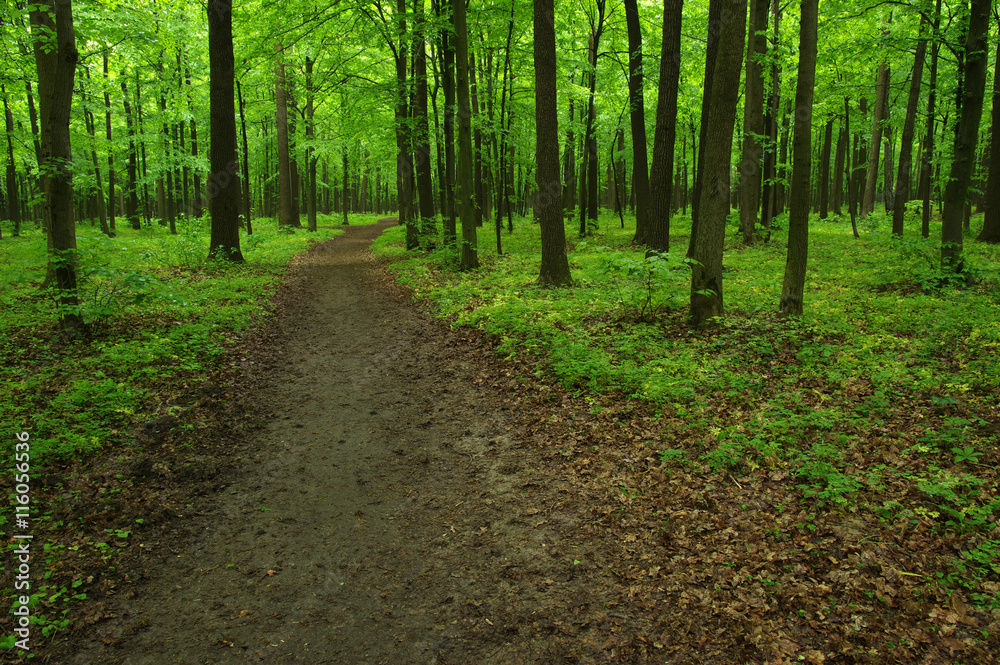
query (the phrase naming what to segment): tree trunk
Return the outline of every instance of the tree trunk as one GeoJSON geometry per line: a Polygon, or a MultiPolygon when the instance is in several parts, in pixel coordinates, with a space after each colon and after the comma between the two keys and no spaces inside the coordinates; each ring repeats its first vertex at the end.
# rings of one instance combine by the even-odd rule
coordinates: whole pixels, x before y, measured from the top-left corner
{"type": "Polygon", "coordinates": [[[541,264],[538,281],[542,284],[553,286],[570,285],[572,281],[566,251],[566,242],[559,168],[557,101],[557,71],[554,0],[534,0],[533,15],[534,36],[535,104],[536,136],[536,182],[538,190],[537,206],[540,210],[541,264]]]}
{"type": "Polygon", "coordinates": [[[312,144],[315,135],[314,116],[313,61],[311,57],[307,56],[305,62],[306,108],[306,137],[308,146],[306,150],[306,187],[307,227],[309,231],[317,232],[317,197],[316,164],[315,150],[312,144]]]}
{"type": "Polygon", "coordinates": [[[842,204],[843,200],[845,159],[847,158],[848,143],[849,135],[845,127],[846,121],[842,122],[838,132],[838,137],[834,160],[833,183],[831,194],[831,206],[833,214],[838,217],[842,215],[842,204]]]}
{"type": "MultiPolygon", "coordinates": [[[[102,233],[109,237],[116,237],[108,225],[102,178],[96,147],[91,149],[93,168],[96,186],[96,194],[93,198],[96,206],[102,233]]],[[[91,145],[96,146],[96,123],[92,112],[85,108],[85,122],[88,133],[91,139],[91,145]]],[[[10,119],[9,109],[5,109],[8,117],[8,131],[12,130],[13,125],[10,119]]],[[[19,234],[20,217],[14,227],[15,235],[19,234]]],[[[88,105],[85,92],[82,96],[85,105],[88,105]]],[[[13,152],[10,150],[11,163],[13,163],[13,152]]],[[[85,70],[89,81],[89,70],[85,70]]],[[[7,106],[6,95],[3,103],[7,106]]]]}
{"type": "MultiPolygon", "coordinates": [[[[763,176],[764,180],[761,207],[761,224],[765,231],[765,241],[770,239],[771,220],[776,213],[776,209],[778,186],[775,180],[777,176],[778,148],[778,121],[780,106],[781,71],[777,59],[773,59],[771,67],[771,89],[769,94],[768,107],[765,123],[767,134],[767,148],[764,155],[763,176]]],[[[778,0],[773,0],[772,6],[774,43],[779,44],[781,8],[778,0]]]]}
{"type": "Polygon", "coordinates": [[[415,69],[414,73],[416,97],[415,107],[413,113],[415,121],[415,160],[420,219],[418,232],[421,237],[432,237],[436,236],[435,210],[434,206],[429,129],[427,114],[427,98],[426,41],[423,7],[424,0],[414,0],[415,18],[414,42],[415,50],[415,69]]]}
{"type": "Polygon", "coordinates": [[[942,220],[942,241],[941,258],[942,270],[958,273],[963,272],[963,218],[975,154],[987,75],[988,57],[987,53],[989,25],[990,0],[972,0],[967,39],[965,47],[964,82],[960,117],[956,127],[951,172],[946,187],[942,220]]]}
{"type": "Polygon", "coordinates": [[[714,71],[717,55],[720,30],[726,24],[721,19],[724,0],[709,0],[709,5],[706,58],[705,63],[703,94],[700,121],[700,132],[698,142],[691,216],[692,223],[687,256],[693,258],[699,229],[701,194],[704,180],[705,154],[709,129],[709,110],[711,106],[711,96],[714,84],[714,71]]]}
{"type": "Polygon", "coordinates": [[[296,221],[293,217],[292,188],[289,142],[288,105],[283,46],[279,41],[275,46],[277,53],[275,98],[276,106],[276,123],[278,162],[278,184],[279,194],[278,223],[279,227],[293,228],[296,221]]]}
{"type": "Polygon", "coordinates": [[[831,117],[825,125],[824,140],[820,157],[820,194],[819,198],[820,210],[819,219],[827,219],[829,211],[829,174],[833,127],[833,120],[831,117]]]}
{"type": "Polygon", "coordinates": [[[779,312],[784,315],[802,315],[808,248],[808,234],[812,117],[817,47],[818,0],[803,0],[801,7],[798,75],[795,101],[796,115],[793,149],[793,167],[790,202],[788,249],[779,312]]]}
{"type": "MultiPolygon", "coordinates": [[[[252,201],[250,188],[249,165],[249,157],[244,102],[239,80],[236,80],[236,85],[241,125],[243,156],[242,162],[243,172],[243,187],[246,228],[248,235],[252,235],[252,201]]],[[[195,205],[200,208],[200,180],[195,170],[195,205]]],[[[194,124],[192,119],[193,143],[194,156],[197,156],[197,145],[194,133],[194,124]]]]}
{"type": "Polygon", "coordinates": [[[79,310],[76,269],[77,265],[75,225],[73,214],[72,156],[69,131],[74,77],[79,54],[76,48],[71,0],[54,0],[34,5],[30,15],[34,36],[34,51],[38,80],[40,114],[42,161],[39,167],[47,173],[46,204],[49,213],[51,246],[50,263],[58,290],[60,326],[66,334],[74,334],[83,327],[83,319],[79,310]]]}
{"type": "Polygon", "coordinates": [[[585,178],[586,212],[581,205],[580,228],[581,237],[586,236],[591,228],[596,228],[598,212],[597,185],[598,164],[597,141],[595,126],[596,118],[595,98],[596,94],[596,67],[601,37],[604,30],[606,0],[595,0],[597,11],[597,22],[591,25],[591,33],[589,53],[590,72],[587,111],[587,122],[585,138],[585,160],[586,168],[581,177],[585,178]]]}
{"type": "Polygon", "coordinates": [[[894,170],[894,146],[891,126],[885,126],[883,144],[883,202],[886,214],[892,213],[894,200],[893,196],[894,186],[893,182],[894,170]]]}
{"type": "MultiPolygon", "coordinates": [[[[5,87],[0,87],[3,98],[8,154],[8,160],[6,172],[7,204],[8,219],[12,221],[14,226],[13,235],[18,236],[20,232],[21,218],[21,208],[16,183],[16,170],[13,146],[14,123],[6,92],[5,87]]],[[[98,179],[98,187],[100,190],[100,174],[97,168],[96,151],[93,153],[95,162],[95,174],[98,179]]],[[[106,221],[103,208],[101,208],[101,215],[102,229],[106,227],[106,221]]],[[[93,137],[93,125],[90,121],[89,126],[93,137]]],[[[99,196],[103,197],[103,192],[99,192],[99,196]]]]}
{"type": "Polygon", "coordinates": [[[239,235],[239,208],[241,189],[237,157],[237,138],[235,122],[234,83],[234,62],[232,32],[232,0],[207,0],[210,77],[210,104],[211,172],[209,177],[211,226],[209,257],[243,263],[239,235]]]}
{"type": "Polygon", "coordinates": [[[928,28],[926,15],[920,22],[920,38],[917,44],[908,97],[907,108],[901,140],[902,141],[896,186],[894,197],[892,233],[901,236],[904,230],[904,217],[906,210],[906,204],[910,199],[910,190],[912,151],[917,110],[920,96],[927,42],[925,34],[928,28]]]}
{"type": "Polygon", "coordinates": [[[931,63],[928,96],[927,131],[922,155],[918,189],[920,190],[918,196],[922,200],[921,213],[921,233],[924,238],[928,238],[930,233],[931,199],[931,174],[935,143],[935,113],[938,57],[940,45],[938,31],[939,33],[942,0],[937,0],[934,17],[934,22],[931,33],[931,63]]]}
{"type": "Polygon", "coordinates": [[[136,128],[133,120],[127,85],[123,74],[121,84],[123,95],[123,106],[129,143],[129,159],[127,169],[129,184],[127,195],[125,199],[125,215],[129,220],[133,230],[139,230],[141,226],[138,209],[139,205],[138,200],[136,137],[136,128]]]}
{"type": "MultiPolygon", "coordinates": [[[[348,211],[349,205],[349,163],[347,146],[344,146],[342,154],[342,163],[343,171],[342,182],[341,203],[343,218],[343,226],[349,225],[349,215],[348,211]]],[[[405,223],[402,216],[403,214],[400,210],[400,216],[398,223],[402,224],[405,223]]]]}
{"type": "Polygon", "coordinates": [[[882,144],[883,122],[887,114],[886,112],[890,71],[887,62],[883,61],[879,66],[879,71],[877,85],[877,94],[872,127],[872,136],[869,148],[866,183],[862,200],[861,213],[861,219],[873,212],[879,162],[879,155],[882,144]]]}
{"type": "Polygon", "coordinates": [[[767,47],[767,32],[770,0],[750,0],[750,12],[745,69],[746,73],[742,157],[739,170],[739,197],[742,238],[745,244],[752,244],[756,238],[755,229],[758,219],[762,181],[761,163],[763,154],[763,143],[764,123],[763,119],[764,89],[763,68],[759,60],[764,57],[767,47]]]}
{"type": "MultiPolygon", "coordinates": [[[[444,116],[445,170],[445,203],[442,213],[444,220],[444,240],[446,244],[454,244],[457,234],[456,216],[454,203],[455,187],[455,146],[454,131],[455,85],[454,80],[455,56],[452,36],[448,30],[440,30],[442,61],[442,85],[444,92],[445,109],[444,116]]],[[[444,0],[437,3],[438,17],[440,19],[444,0]]]]}
{"type": "MultiPolygon", "coordinates": [[[[857,163],[858,147],[859,138],[855,134],[853,149],[847,146],[845,164],[845,177],[847,181],[848,197],[848,208],[851,221],[853,236],[859,238],[856,221],[857,201],[857,179],[854,174],[852,168],[852,163],[856,166],[857,163]]],[[[846,136],[850,137],[850,121],[849,98],[845,96],[844,103],[845,108],[844,123],[844,132],[846,136]]]]}
{"type": "Polygon", "coordinates": [[[108,143],[108,193],[106,209],[108,214],[108,222],[110,231],[114,234],[116,225],[116,206],[115,187],[116,181],[114,165],[114,146],[112,132],[112,120],[110,94],[109,90],[110,85],[108,51],[106,49],[103,54],[104,93],[105,113],[105,130],[108,143]]]}
{"type": "MultiPolygon", "coordinates": [[[[670,180],[673,169],[681,54],[680,41],[683,0],[664,0],[660,72],[650,185],[649,229],[645,242],[651,249],[662,252],[669,252],[669,228],[671,204],[670,180]]],[[[678,184],[681,175],[678,170],[678,184]]]]}
{"type": "Polygon", "coordinates": [[[724,313],[722,282],[722,258],[726,219],[730,206],[730,164],[737,100],[739,92],[746,26],[747,0],[722,0],[727,18],[721,25],[718,37],[717,61],[713,69],[712,93],[708,98],[711,107],[703,114],[712,130],[706,134],[703,156],[699,160],[703,165],[703,182],[699,194],[699,218],[696,244],[694,245],[690,302],[690,317],[693,324],[698,325],[724,313]]]}
{"type": "MultiPolygon", "coordinates": [[[[629,78],[628,82],[633,162],[633,190],[636,201],[636,230],[632,241],[637,244],[649,244],[649,230],[650,184],[647,157],[647,148],[643,91],[642,48],[642,39],[637,0],[624,0],[629,49],[629,78]]],[[[669,182],[669,170],[667,177],[669,182]]]]}
{"type": "Polygon", "coordinates": [[[998,41],[995,61],[991,124],[990,160],[987,184],[984,191],[984,225],[976,240],[993,244],[1000,243],[1000,77],[996,76],[1000,63],[1000,41],[998,41]]]}
{"type": "MultiPolygon", "coordinates": [[[[196,166],[193,170],[193,213],[197,218],[203,215],[202,187],[200,171],[196,166]]],[[[197,164],[199,154],[198,147],[197,122],[193,116],[190,120],[191,156],[197,164]]],[[[250,232],[250,187],[248,167],[245,163],[243,182],[246,200],[246,216],[248,235],[250,232]]],[[[188,92],[189,106],[191,103],[191,82],[190,69],[186,67],[186,84],[188,92]]],[[[241,101],[240,106],[241,120],[245,137],[245,120],[241,101]]]]}
{"type": "Polygon", "coordinates": [[[459,141],[458,150],[457,196],[462,233],[462,240],[460,266],[460,270],[473,270],[479,268],[475,211],[475,190],[473,181],[474,157],[472,150],[472,137],[470,91],[470,65],[465,0],[452,0],[453,25],[456,38],[458,134],[459,141]]]}
{"type": "Polygon", "coordinates": [[[576,160],[575,149],[575,140],[573,126],[575,120],[574,113],[574,100],[571,96],[569,102],[568,124],[564,157],[564,164],[562,198],[562,205],[565,216],[570,219],[576,204],[576,181],[575,164],[576,160]]]}

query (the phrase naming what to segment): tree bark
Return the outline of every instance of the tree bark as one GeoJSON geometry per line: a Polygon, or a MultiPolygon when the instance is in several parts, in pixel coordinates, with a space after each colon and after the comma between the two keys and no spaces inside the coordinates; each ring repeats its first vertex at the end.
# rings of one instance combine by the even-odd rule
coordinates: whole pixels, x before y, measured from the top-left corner
{"type": "MultiPolygon", "coordinates": [[[[595,0],[597,11],[597,23],[591,25],[591,32],[589,48],[589,87],[587,105],[587,121],[584,146],[586,167],[581,174],[582,181],[587,184],[580,189],[585,190],[586,202],[586,211],[581,203],[580,228],[580,236],[585,237],[591,227],[596,227],[598,206],[597,187],[598,162],[597,141],[595,128],[596,116],[596,105],[595,107],[597,61],[601,37],[604,30],[606,0],[595,0]]],[[[581,191],[581,197],[585,194],[581,191]]]]}
{"type": "Polygon", "coordinates": [[[809,193],[810,193],[812,116],[817,50],[818,0],[803,0],[801,8],[798,76],[795,101],[796,115],[793,148],[793,168],[790,201],[788,249],[779,312],[784,315],[802,315],[808,246],[809,193]]]}
{"type": "Polygon", "coordinates": [[[879,66],[876,101],[872,129],[872,136],[869,148],[866,183],[863,195],[860,218],[865,217],[873,212],[879,162],[879,155],[882,145],[883,122],[886,116],[888,89],[890,70],[887,62],[883,61],[879,66]]]}
{"type": "Polygon", "coordinates": [[[279,227],[293,228],[297,220],[293,219],[292,186],[289,141],[288,106],[283,44],[279,42],[275,46],[277,54],[275,98],[276,106],[276,125],[278,160],[278,184],[279,194],[278,223],[279,227]]]}
{"type": "Polygon", "coordinates": [[[920,22],[920,30],[921,36],[917,44],[909,91],[906,115],[901,139],[902,143],[900,154],[899,167],[894,198],[892,233],[899,236],[903,235],[906,204],[910,198],[910,182],[913,141],[917,109],[920,97],[922,77],[927,43],[925,33],[928,26],[926,16],[920,22]]]}
{"type": "MultiPolygon", "coordinates": [[[[673,169],[681,54],[680,45],[683,0],[663,0],[663,28],[662,32],[660,70],[650,186],[649,232],[645,242],[654,251],[669,252],[669,238],[671,202],[670,180],[673,169]]],[[[678,170],[678,183],[681,174],[678,170]]]]}
{"type": "Polygon", "coordinates": [[[84,323],[79,307],[77,291],[77,263],[75,225],[73,214],[72,154],[69,131],[74,77],[79,55],[76,47],[71,0],[53,0],[36,4],[31,12],[39,95],[42,160],[40,167],[47,176],[46,198],[51,240],[50,267],[53,272],[58,292],[60,326],[66,334],[74,334],[80,330],[84,323]]]}
{"type": "Polygon", "coordinates": [[[534,0],[533,13],[534,47],[536,143],[536,183],[538,191],[538,206],[540,210],[541,252],[541,264],[538,281],[543,284],[553,286],[570,285],[572,281],[566,251],[566,242],[559,168],[557,99],[556,88],[557,67],[553,0],[534,0]]]}
{"type": "Polygon", "coordinates": [[[139,214],[137,174],[138,169],[136,147],[136,128],[133,118],[127,85],[123,74],[121,84],[123,96],[123,107],[125,115],[126,127],[129,143],[129,159],[127,169],[129,184],[127,194],[125,198],[125,215],[134,230],[139,230],[141,226],[139,214]]]}
{"type": "Polygon", "coordinates": [[[964,82],[960,117],[956,127],[951,172],[946,187],[942,220],[942,240],[941,259],[942,269],[951,272],[960,273],[964,270],[962,229],[968,190],[975,158],[975,153],[982,110],[988,63],[987,47],[988,43],[990,0],[972,0],[967,40],[965,45],[964,82]]]}
{"type": "Polygon", "coordinates": [[[243,263],[239,235],[239,209],[241,189],[237,157],[237,138],[235,122],[234,62],[232,34],[232,0],[207,0],[210,77],[210,124],[211,150],[209,183],[211,226],[209,257],[243,263]]]}
{"type": "Polygon", "coordinates": [[[629,77],[628,81],[633,162],[633,190],[636,204],[635,208],[636,226],[633,242],[637,244],[649,244],[649,230],[650,184],[647,157],[647,146],[643,92],[642,39],[637,0],[624,0],[629,49],[629,77]]]}
{"type": "Polygon", "coordinates": [[[316,164],[315,150],[312,144],[315,135],[314,118],[314,102],[313,71],[314,62],[311,57],[306,56],[305,63],[306,107],[306,137],[308,145],[306,152],[306,184],[307,230],[317,232],[317,197],[316,164]]]}
{"type": "MultiPolygon", "coordinates": [[[[442,83],[445,104],[444,119],[445,179],[444,185],[445,197],[445,204],[442,210],[444,221],[444,240],[446,244],[454,244],[457,234],[456,216],[454,203],[455,189],[455,146],[454,129],[455,85],[454,80],[455,56],[452,36],[448,30],[440,30],[442,61],[442,83]]],[[[438,18],[442,18],[441,11],[444,1],[437,2],[438,18]]]]}
{"type": "Polygon", "coordinates": [[[976,240],[993,244],[1000,243],[1000,78],[996,74],[1000,65],[1000,41],[998,41],[995,61],[993,94],[991,118],[991,137],[989,170],[987,183],[984,195],[984,225],[976,240]]]}
{"type": "MultiPolygon", "coordinates": [[[[20,232],[21,218],[21,211],[16,182],[16,169],[13,146],[14,123],[6,92],[5,87],[0,87],[3,99],[7,145],[8,160],[6,172],[7,204],[8,219],[14,223],[13,235],[18,236],[20,232]]],[[[100,176],[96,161],[96,150],[94,154],[95,164],[95,174],[98,179],[98,187],[100,188],[99,176],[100,176]]],[[[103,207],[101,210],[102,228],[107,227],[103,207]]],[[[99,192],[99,196],[103,197],[103,192],[99,192]]],[[[91,135],[93,135],[91,122],[91,135]]]]}
{"type": "Polygon", "coordinates": [[[427,83],[425,33],[425,25],[423,9],[424,0],[414,0],[415,16],[414,30],[415,66],[414,74],[416,98],[414,112],[416,174],[420,219],[418,225],[418,233],[421,237],[434,236],[436,232],[435,214],[433,191],[429,129],[427,114],[427,83]]]}
{"type": "Polygon", "coordinates": [[[452,0],[453,26],[456,37],[458,134],[459,141],[458,150],[457,196],[462,235],[460,270],[473,270],[479,268],[475,211],[475,190],[473,181],[474,157],[472,150],[472,137],[470,91],[470,65],[465,0],[452,0]]]}
{"type": "Polygon", "coordinates": [[[704,180],[705,154],[709,129],[709,110],[711,106],[711,96],[714,84],[714,70],[717,56],[720,28],[724,26],[721,17],[724,0],[709,0],[709,6],[706,55],[700,125],[692,202],[691,217],[692,223],[687,256],[693,258],[699,229],[701,194],[704,180]]]}
{"type": "Polygon", "coordinates": [[[724,315],[722,281],[722,256],[726,219],[730,206],[730,163],[746,27],[747,0],[722,0],[720,10],[726,17],[718,34],[717,61],[713,69],[712,93],[708,98],[710,105],[707,114],[703,114],[713,131],[707,133],[703,153],[703,185],[699,192],[699,216],[697,238],[693,253],[692,277],[690,301],[690,320],[695,325],[699,325],[714,317],[724,315]]]}
{"type": "Polygon", "coordinates": [[[574,111],[574,100],[571,96],[569,102],[568,124],[566,138],[566,148],[564,152],[564,163],[562,197],[562,205],[565,216],[570,219],[576,204],[576,176],[575,169],[576,163],[575,146],[576,142],[573,129],[575,120],[574,111]]]}
{"type": "Polygon", "coordinates": [[[831,117],[825,125],[824,138],[820,159],[820,194],[819,198],[820,210],[819,219],[827,219],[829,212],[829,177],[830,161],[832,142],[833,119],[831,117]]]}
{"type": "Polygon", "coordinates": [[[845,159],[847,155],[848,143],[849,135],[845,126],[846,120],[841,125],[839,129],[834,161],[833,182],[831,193],[831,206],[833,214],[838,217],[842,215],[842,206],[844,182],[844,177],[845,159]]]}
{"type": "Polygon", "coordinates": [[[763,118],[764,90],[763,68],[759,61],[766,53],[768,20],[770,0],[750,0],[750,14],[745,67],[746,75],[742,157],[738,174],[740,179],[739,192],[741,228],[744,244],[752,244],[756,238],[755,229],[758,219],[762,181],[762,168],[764,122],[763,118]]]}
{"type": "MultiPolygon", "coordinates": [[[[246,228],[248,236],[253,234],[252,223],[252,200],[250,188],[249,163],[249,157],[244,102],[239,80],[236,80],[236,86],[241,124],[243,156],[242,162],[243,174],[243,187],[246,228]]],[[[196,201],[195,205],[200,208],[200,181],[196,170],[195,175],[196,201]]],[[[194,155],[197,156],[197,143],[193,133],[193,144],[194,155]]],[[[194,127],[192,119],[192,131],[194,127]]]]}

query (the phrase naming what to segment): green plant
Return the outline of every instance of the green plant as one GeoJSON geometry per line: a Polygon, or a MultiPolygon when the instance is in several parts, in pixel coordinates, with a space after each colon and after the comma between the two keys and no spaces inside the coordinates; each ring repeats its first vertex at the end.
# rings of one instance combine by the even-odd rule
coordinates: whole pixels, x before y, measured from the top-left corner
{"type": "Polygon", "coordinates": [[[974,447],[967,446],[963,448],[955,447],[950,450],[955,454],[955,463],[958,464],[964,462],[978,463],[980,453],[976,452],[974,447]]]}
{"type": "Polygon", "coordinates": [[[676,270],[689,268],[692,263],[690,258],[650,251],[643,255],[637,255],[633,252],[613,251],[605,247],[599,247],[594,250],[602,256],[599,272],[609,277],[617,292],[617,300],[623,317],[636,321],[647,322],[656,321],[663,310],[678,303],[683,295],[683,291],[665,288],[676,270]]]}

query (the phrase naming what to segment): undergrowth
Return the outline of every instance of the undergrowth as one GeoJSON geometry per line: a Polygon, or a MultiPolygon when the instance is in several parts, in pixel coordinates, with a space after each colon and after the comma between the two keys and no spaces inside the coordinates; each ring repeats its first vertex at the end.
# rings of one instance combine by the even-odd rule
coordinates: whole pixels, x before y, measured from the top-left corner
{"type": "Polygon", "coordinates": [[[509,358],[531,356],[540,370],[579,398],[605,394],[646,404],[660,421],[662,461],[679,461],[718,475],[783,473],[795,483],[804,510],[865,511],[891,528],[935,530],[968,543],[939,582],[968,591],[977,604],[1000,608],[997,473],[1000,456],[997,424],[1000,377],[996,358],[1000,345],[1000,250],[966,239],[966,276],[948,280],[937,267],[940,241],[922,239],[914,217],[901,239],[892,237],[884,214],[871,215],[855,240],[848,219],[813,221],[803,317],[782,319],[777,313],[785,261],[785,233],[778,223],[770,242],[743,246],[733,223],[728,229],[724,262],[725,318],[697,329],[686,324],[691,269],[684,259],[691,219],[681,215],[672,220],[671,253],[656,256],[630,245],[633,229],[620,229],[616,219],[605,213],[592,237],[580,240],[568,226],[569,258],[575,285],[559,290],[536,285],[540,251],[539,228],[531,219],[516,220],[514,235],[504,233],[504,255],[497,255],[492,241],[480,244],[481,270],[459,273],[453,254],[442,250],[429,254],[403,251],[401,229],[391,229],[376,242],[377,250],[392,259],[398,278],[454,325],[475,326],[495,336],[497,352],[509,358]]]}

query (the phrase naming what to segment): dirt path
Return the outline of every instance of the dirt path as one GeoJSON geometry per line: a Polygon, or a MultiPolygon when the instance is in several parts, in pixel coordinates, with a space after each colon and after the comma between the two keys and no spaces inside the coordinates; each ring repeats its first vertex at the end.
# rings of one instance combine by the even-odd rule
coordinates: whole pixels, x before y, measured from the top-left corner
{"type": "Polygon", "coordinates": [[[256,401],[267,422],[247,446],[254,462],[238,480],[204,503],[186,525],[192,535],[178,550],[147,542],[148,579],[115,613],[115,621],[80,640],[74,663],[468,663],[593,662],[603,650],[599,596],[587,544],[576,540],[575,516],[559,503],[559,483],[539,475],[539,457],[526,436],[528,414],[512,412],[503,395],[478,387],[487,372],[473,344],[420,314],[367,249],[388,222],[369,227],[350,227],[345,235],[314,249],[295,262],[279,319],[282,353],[273,387],[256,401]]]}

